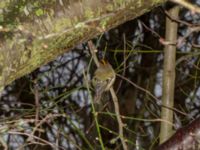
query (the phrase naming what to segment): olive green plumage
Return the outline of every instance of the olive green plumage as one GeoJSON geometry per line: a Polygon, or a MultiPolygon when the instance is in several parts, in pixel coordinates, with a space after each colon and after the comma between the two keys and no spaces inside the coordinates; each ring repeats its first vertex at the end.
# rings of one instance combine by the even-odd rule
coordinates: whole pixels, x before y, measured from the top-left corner
{"type": "Polygon", "coordinates": [[[98,101],[100,98],[103,92],[108,91],[115,81],[116,75],[115,71],[114,70],[111,65],[107,62],[103,60],[100,63],[99,67],[96,70],[94,74],[94,76],[92,82],[95,89],[96,97],[97,100],[94,101],[98,101]]]}

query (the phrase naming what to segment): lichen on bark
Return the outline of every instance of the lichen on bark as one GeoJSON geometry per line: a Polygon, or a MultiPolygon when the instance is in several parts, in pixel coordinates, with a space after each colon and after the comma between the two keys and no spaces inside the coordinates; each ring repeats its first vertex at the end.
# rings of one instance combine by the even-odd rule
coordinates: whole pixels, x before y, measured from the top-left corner
{"type": "Polygon", "coordinates": [[[54,59],[58,56],[77,45],[78,43],[87,41],[95,36],[129,20],[137,17],[148,11],[153,7],[165,2],[162,0],[148,0],[150,1],[140,0],[140,5],[138,4],[138,0],[128,0],[124,1],[120,0],[69,0],[65,1],[59,0],[11,0],[13,1],[5,0],[0,2],[0,80],[0,85],[1,89],[16,79],[30,72],[54,59]]]}

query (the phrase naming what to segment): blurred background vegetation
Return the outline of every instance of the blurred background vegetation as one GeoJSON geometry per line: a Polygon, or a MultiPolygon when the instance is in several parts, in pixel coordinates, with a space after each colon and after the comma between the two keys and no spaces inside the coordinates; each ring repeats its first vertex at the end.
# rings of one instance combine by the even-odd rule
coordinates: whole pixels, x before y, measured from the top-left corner
{"type": "MultiPolygon", "coordinates": [[[[112,101],[108,92],[104,109],[97,112],[100,131],[97,131],[91,104],[94,91],[90,86],[90,81],[96,68],[91,58],[87,43],[84,43],[77,46],[72,50],[60,56],[55,60],[39,68],[30,74],[19,79],[7,86],[1,94],[0,105],[0,127],[1,133],[0,140],[2,145],[1,149],[7,147],[11,150],[22,149],[32,150],[59,149],[79,149],[83,150],[94,149],[101,149],[97,133],[100,132],[106,149],[122,149],[120,141],[117,137],[118,133],[118,124],[116,119],[112,101]]],[[[98,54],[99,58],[104,58],[112,65],[116,72],[125,78],[117,77],[114,87],[119,100],[120,110],[124,124],[124,135],[127,141],[129,149],[141,150],[154,149],[158,144],[158,138],[159,134],[162,88],[163,58],[163,44],[158,40],[165,35],[165,19],[167,15],[165,11],[174,6],[170,4],[165,4],[138,18],[127,22],[93,39],[94,43],[98,49],[98,54]]],[[[174,129],[177,129],[185,125],[193,119],[199,117],[200,103],[200,89],[199,70],[200,56],[199,47],[200,37],[198,32],[191,32],[191,26],[199,24],[200,20],[200,15],[193,13],[187,9],[181,8],[178,32],[178,40],[181,41],[177,46],[176,57],[176,69],[175,92],[174,100],[176,109],[183,113],[174,110],[174,129]]]]}

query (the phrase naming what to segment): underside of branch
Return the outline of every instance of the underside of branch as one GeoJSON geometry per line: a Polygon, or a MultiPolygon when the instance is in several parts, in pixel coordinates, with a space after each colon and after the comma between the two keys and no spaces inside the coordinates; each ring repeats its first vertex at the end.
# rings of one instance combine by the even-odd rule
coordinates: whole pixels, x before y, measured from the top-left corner
{"type": "Polygon", "coordinates": [[[147,12],[154,7],[159,5],[165,1],[161,0],[136,0],[116,1],[110,0],[106,1],[98,0],[72,0],[64,1],[60,0],[55,1],[25,0],[12,0],[14,1],[5,0],[0,2],[0,77],[0,91],[7,85],[16,79],[21,77],[31,72],[37,68],[51,61],[57,57],[80,43],[85,42],[94,37],[129,20],[133,19],[147,12]]]}

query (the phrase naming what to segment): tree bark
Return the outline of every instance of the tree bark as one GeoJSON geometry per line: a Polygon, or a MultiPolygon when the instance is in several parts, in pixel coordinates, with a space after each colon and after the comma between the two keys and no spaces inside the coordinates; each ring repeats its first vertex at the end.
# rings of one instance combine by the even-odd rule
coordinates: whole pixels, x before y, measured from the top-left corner
{"type": "MultiPolygon", "coordinates": [[[[161,117],[163,121],[162,123],[161,121],[160,138],[160,143],[162,143],[165,141],[172,135],[173,131],[172,127],[173,123],[173,110],[168,109],[168,108],[172,108],[174,107],[174,96],[175,76],[176,50],[177,32],[178,28],[178,24],[170,19],[168,17],[166,20],[166,30],[165,37],[167,42],[171,44],[169,44],[165,45],[164,54],[164,62],[163,81],[163,88],[162,105],[169,107],[167,108],[163,107],[162,108],[161,113],[161,117]]],[[[178,18],[179,12],[179,6],[177,6],[169,10],[169,14],[175,18],[179,19],[178,18]]]]}
{"type": "Polygon", "coordinates": [[[158,147],[157,148],[156,150],[199,150],[200,148],[200,142],[199,144],[200,138],[200,118],[197,118],[197,119],[191,122],[191,123],[184,127],[179,129],[173,136],[158,147]]]}
{"type": "Polygon", "coordinates": [[[37,68],[49,62],[78,44],[86,41],[110,29],[127,21],[135,18],[149,11],[154,7],[166,2],[163,0],[47,0],[43,1],[37,0],[2,0],[0,3],[0,91],[7,85],[16,79],[21,77],[31,72],[37,68]]]}

